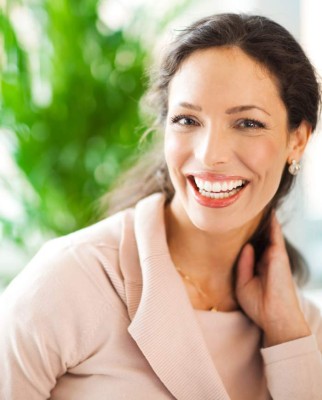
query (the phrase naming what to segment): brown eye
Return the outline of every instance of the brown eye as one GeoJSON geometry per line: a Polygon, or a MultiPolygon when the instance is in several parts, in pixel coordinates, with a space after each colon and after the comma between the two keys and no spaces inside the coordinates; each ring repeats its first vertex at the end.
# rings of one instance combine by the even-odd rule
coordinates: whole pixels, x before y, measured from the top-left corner
{"type": "Polygon", "coordinates": [[[171,122],[174,124],[178,124],[182,126],[194,126],[199,124],[192,118],[191,117],[182,115],[178,115],[171,118],[171,122]]]}
{"type": "Polygon", "coordinates": [[[266,128],[265,124],[257,120],[251,119],[244,119],[237,121],[236,127],[237,126],[238,128],[247,129],[261,129],[266,128]]]}

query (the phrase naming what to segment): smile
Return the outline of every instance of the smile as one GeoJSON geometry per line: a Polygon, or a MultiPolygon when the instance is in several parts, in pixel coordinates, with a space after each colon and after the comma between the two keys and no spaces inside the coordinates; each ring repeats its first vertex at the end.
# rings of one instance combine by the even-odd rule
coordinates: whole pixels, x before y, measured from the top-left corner
{"type": "Polygon", "coordinates": [[[239,198],[242,191],[247,185],[249,182],[246,180],[239,177],[233,178],[226,178],[222,176],[218,177],[214,177],[208,178],[209,175],[207,173],[206,179],[192,175],[188,176],[188,180],[193,188],[196,200],[202,205],[209,207],[225,207],[235,202],[239,198]]]}
{"type": "Polygon", "coordinates": [[[240,180],[220,181],[212,182],[198,178],[194,177],[195,183],[198,189],[200,194],[207,197],[215,199],[221,199],[230,197],[236,194],[245,185],[246,181],[244,180],[240,180]]]}

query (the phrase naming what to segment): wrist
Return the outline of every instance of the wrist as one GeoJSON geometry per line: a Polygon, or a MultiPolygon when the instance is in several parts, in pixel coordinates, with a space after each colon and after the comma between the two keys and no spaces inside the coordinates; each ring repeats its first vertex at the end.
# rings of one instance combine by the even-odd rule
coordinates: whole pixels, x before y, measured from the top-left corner
{"type": "Polygon", "coordinates": [[[312,333],[307,323],[304,318],[296,319],[295,318],[290,321],[278,321],[268,326],[264,331],[264,347],[269,347],[273,346],[287,342],[305,337],[310,336],[312,333]]]}

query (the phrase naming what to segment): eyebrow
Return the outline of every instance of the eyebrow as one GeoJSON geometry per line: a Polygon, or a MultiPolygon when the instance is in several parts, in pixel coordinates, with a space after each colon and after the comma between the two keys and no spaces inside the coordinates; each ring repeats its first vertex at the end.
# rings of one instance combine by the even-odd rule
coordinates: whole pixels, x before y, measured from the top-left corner
{"type": "Polygon", "coordinates": [[[179,105],[180,106],[182,107],[191,109],[197,111],[202,111],[202,108],[200,106],[196,105],[186,102],[180,102],[179,105]]]}
{"type": "MultiPolygon", "coordinates": [[[[227,111],[226,109],[226,114],[228,114],[228,115],[241,112],[246,111],[253,109],[257,109],[261,111],[270,116],[272,115],[269,113],[264,109],[260,107],[253,105],[241,105],[243,106],[238,106],[230,108],[227,111]]],[[[200,106],[192,104],[188,102],[181,102],[180,101],[179,106],[197,111],[202,111],[202,109],[200,106]]]]}
{"type": "Polygon", "coordinates": [[[244,111],[247,111],[253,109],[257,109],[261,111],[270,116],[270,114],[264,109],[260,107],[253,105],[241,105],[243,106],[238,106],[230,108],[226,110],[226,114],[228,114],[228,115],[244,111]]]}

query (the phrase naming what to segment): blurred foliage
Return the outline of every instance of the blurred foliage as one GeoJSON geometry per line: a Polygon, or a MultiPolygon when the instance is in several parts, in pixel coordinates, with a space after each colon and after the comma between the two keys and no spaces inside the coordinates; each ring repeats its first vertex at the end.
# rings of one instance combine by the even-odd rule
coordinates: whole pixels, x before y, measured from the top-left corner
{"type": "Polygon", "coordinates": [[[60,0],[45,2],[31,10],[41,24],[42,33],[39,75],[36,82],[32,80],[32,56],[24,51],[7,19],[2,15],[5,50],[7,58],[1,79],[2,102],[3,100],[1,125],[11,128],[17,135],[18,143],[15,156],[18,165],[28,179],[40,199],[38,206],[26,205],[26,211],[37,224],[59,235],[84,226],[89,222],[92,212],[91,205],[108,187],[112,179],[120,168],[120,162],[131,153],[138,139],[138,135],[134,133],[134,128],[139,125],[138,104],[144,86],[142,81],[145,51],[139,41],[134,38],[126,37],[122,31],[100,33],[97,27],[96,1],[81,1],[60,0]],[[37,104],[34,98],[32,85],[38,85],[39,97],[50,90],[50,100],[48,105],[37,104]]]}
{"type": "MultiPolygon", "coordinates": [[[[4,3],[0,3],[0,136],[8,133],[14,138],[13,155],[23,179],[29,188],[22,187],[14,194],[23,211],[23,217],[14,222],[0,214],[0,236],[22,248],[28,248],[28,238],[36,231],[44,240],[49,236],[62,235],[83,227],[94,221],[95,215],[95,205],[98,198],[107,191],[113,180],[136,149],[138,141],[145,128],[140,120],[138,104],[145,87],[144,72],[149,54],[141,36],[132,34],[127,27],[111,30],[98,18],[99,0],[10,0],[5,10],[4,3]]],[[[158,34],[174,16],[186,8],[189,1],[185,0],[175,3],[159,21],[155,21],[154,34],[158,34]]],[[[144,36],[144,23],[151,20],[141,7],[133,17],[133,26],[139,26],[144,36]]],[[[0,191],[3,184],[10,188],[13,182],[5,182],[5,177],[0,177],[0,191]]],[[[7,284],[10,278],[2,276],[2,284],[7,284]]]]}

